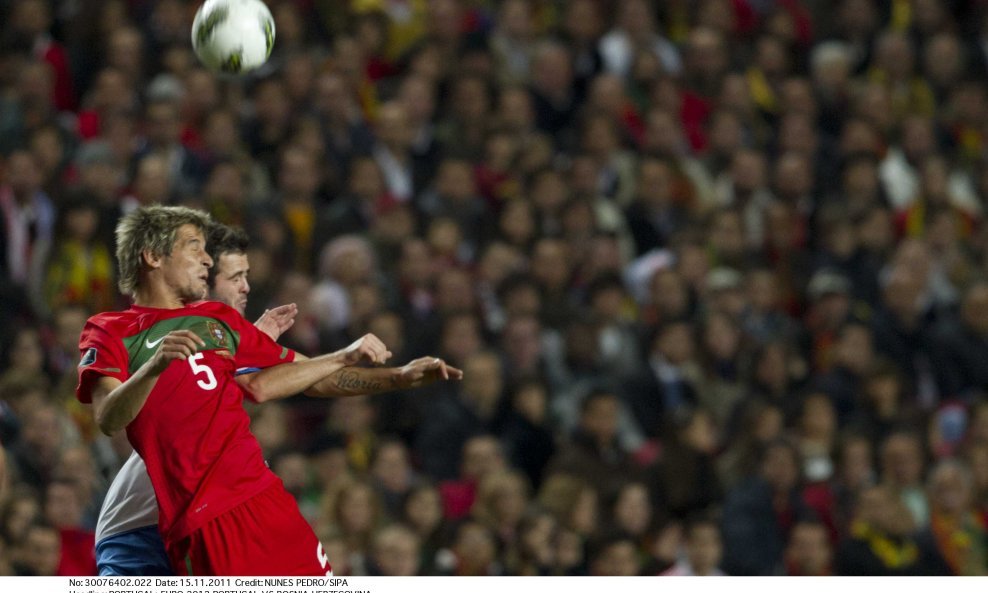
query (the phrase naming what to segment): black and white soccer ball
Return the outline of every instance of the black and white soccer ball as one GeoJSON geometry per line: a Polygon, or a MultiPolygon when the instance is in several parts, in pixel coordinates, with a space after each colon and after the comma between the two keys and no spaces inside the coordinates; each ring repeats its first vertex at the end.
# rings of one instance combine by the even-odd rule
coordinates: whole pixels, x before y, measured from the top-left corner
{"type": "Polygon", "coordinates": [[[233,74],[246,73],[264,64],[270,56],[275,40],[275,24],[269,9],[262,0],[208,0],[197,10],[192,27],[192,45],[198,58],[209,70],[233,74]]]}

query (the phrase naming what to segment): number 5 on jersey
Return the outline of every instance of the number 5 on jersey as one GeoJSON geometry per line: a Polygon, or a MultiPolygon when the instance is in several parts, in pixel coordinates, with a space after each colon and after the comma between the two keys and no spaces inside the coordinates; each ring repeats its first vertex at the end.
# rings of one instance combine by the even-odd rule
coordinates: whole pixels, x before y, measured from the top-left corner
{"type": "Polygon", "coordinates": [[[200,379],[196,382],[203,390],[212,390],[216,388],[218,383],[212,370],[208,365],[198,363],[204,356],[204,352],[197,352],[187,359],[194,374],[206,373],[206,380],[200,379]]]}

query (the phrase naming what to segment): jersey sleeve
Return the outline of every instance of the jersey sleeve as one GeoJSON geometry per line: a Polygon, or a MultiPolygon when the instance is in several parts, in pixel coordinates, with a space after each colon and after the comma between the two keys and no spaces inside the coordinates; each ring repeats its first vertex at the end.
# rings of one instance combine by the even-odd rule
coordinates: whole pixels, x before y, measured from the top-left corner
{"type": "Polygon", "coordinates": [[[78,368],[78,382],[76,390],[76,396],[79,401],[87,404],[92,402],[92,389],[99,377],[104,376],[112,377],[122,382],[126,381],[129,376],[128,369],[128,356],[121,340],[113,335],[103,325],[90,319],[85,326],[80,336],[79,347],[81,359],[78,368]]]}
{"type": "Polygon", "coordinates": [[[237,374],[248,372],[294,361],[294,351],[278,344],[268,336],[235,312],[230,318],[231,324],[239,334],[239,342],[234,359],[237,369],[237,374]]]}

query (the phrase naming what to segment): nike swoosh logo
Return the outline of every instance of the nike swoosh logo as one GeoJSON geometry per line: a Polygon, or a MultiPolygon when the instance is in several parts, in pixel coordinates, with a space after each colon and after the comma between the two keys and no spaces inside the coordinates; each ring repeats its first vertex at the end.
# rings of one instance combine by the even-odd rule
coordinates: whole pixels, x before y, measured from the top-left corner
{"type": "Polygon", "coordinates": [[[154,341],[149,341],[151,340],[146,339],[145,343],[146,347],[150,349],[155,347],[163,340],[165,336],[163,336],[154,341]]]}

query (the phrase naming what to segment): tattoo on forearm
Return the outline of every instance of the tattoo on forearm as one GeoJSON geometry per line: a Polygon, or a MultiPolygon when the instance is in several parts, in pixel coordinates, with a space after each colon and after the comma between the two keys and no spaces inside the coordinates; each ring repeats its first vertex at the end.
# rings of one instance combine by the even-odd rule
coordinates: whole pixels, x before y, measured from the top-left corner
{"type": "Polygon", "coordinates": [[[353,371],[341,371],[335,379],[336,387],[343,391],[362,394],[379,392],[385,389],[384,384],[380,381],[362,379],[358,373],[353,371]]]}

